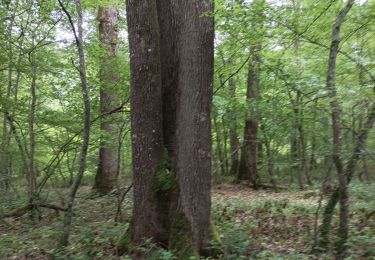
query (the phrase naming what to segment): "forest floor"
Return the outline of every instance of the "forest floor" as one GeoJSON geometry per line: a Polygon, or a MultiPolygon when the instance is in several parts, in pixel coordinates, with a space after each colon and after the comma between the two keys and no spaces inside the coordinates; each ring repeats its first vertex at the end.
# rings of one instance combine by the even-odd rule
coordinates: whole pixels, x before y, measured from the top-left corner
{"type": "MultiPolygon", "coordinates": [[[[219,259],[332,259],[332,253],[316,256],[310,254],[314,238],[315,223],[321,222],[315,218],[321,197],[319,190],[289,191],[274,192],[269,190],[254,190],[245,185],[222,184],[214,187],[213,192],[212,213],[214,222],[222,241],[220,245],[211,245],[221,249],[223,253],[219,259]]],[[[31,221],[27,214],[17,218],[7,218],[0,220],[0,259],[131,259],[125,256],[121,258],[114,256],[116,241],[126,229],[131,212],[131,194],[127,195],[122,207],[122,221],[115,222],[118,199],[116,194],[93,198],[90,187],[81,187],[76,202],[74,220],[70,240],[70,245],[63,251],[56,249],[56,242],[61,231],[62,213],[49,209],[41,209],[41,218],[37,221],[31,221]]],[[[370,214],[375,211],[375,185],[356,184],[351,186],[351,218],[349,246],[349,259],[375,259],[375,216],[370,214]]],[[[21,207],[26,200],[15,192],[0,200],[0,216],[17,207],[21,207]]],[[[143,250],[152,252],[149,259],[175,259],[172,253],[162,250],[154,251],[151,244],[144,244],[143,250]]],[[[51,189],[49,194],[45,192],[43,198],[50,202],[61,201],[68,190],[62,189],[51,189]]],[[[337,211],[334,220],[334,226],[337,226],[337,211]]],[[[319,217],[322,210],[320,207],[319,217]]]]}

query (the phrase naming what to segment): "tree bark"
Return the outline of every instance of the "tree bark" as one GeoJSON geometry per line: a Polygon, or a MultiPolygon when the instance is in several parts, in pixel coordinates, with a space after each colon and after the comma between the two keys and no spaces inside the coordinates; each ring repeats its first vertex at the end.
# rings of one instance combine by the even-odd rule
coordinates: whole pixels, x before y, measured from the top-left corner
{"type": "MultiPolygon", "coordinates": [[[[351,156],[345,167],[345,175],[347,179],[347,184],[349,184],[353,177],[355,172],[355,168],[365,146],[366,142],[368,138],[368,134],[372,128],[375,122],[375,104],[373,104],[368,116],[364,127],[360,131],[356,137],[356,143],[351,156]]],[[[331,195],[329,200],[326,205],[323,215],[323,221],[319,229],[319,235],[318,248],[315,248],[316,251],[326,250],[329,242],[329,235],[330,231],[333,212],[339,200],[339,195],[340,187],[337,187],[331,195]]]]}
{"type": "MultiPolygon", "coordinates": [[[[210,191],[211,183],[211,110],[213,76],[214,40],[214,27],[213,18],[203,14],[213,11],[213,5],[210,0],[194,1],[178,0],[181,22],[179,45],[180,49],[179,80],[179,95],[178,99],[179,107],[177,111],[177,124],[178,128],[176,136],[177,146],[177,177],[180,195],[177,205],[181,207],[176,210],[186,222],[183,226],[186,230],[183,235],[188,237],[192,244],[192,249],[201,254],[211,237],[210,213],[211,207],[210,191]]],[[[177,228],[180,223],[175,223],[177,228]]],[[[180,235],[176,233],[176,239],[180,235]]]]}
{"type": "MultiPolygon", "coordinates": [[[[10,160],[8,151],[10,138],[8,132],[8,122],[7,117],[8,107],[7,109],[8,104],[4,104],[4,110],[2,124],[2,134],[0,154],[0,165],[1,163],[0,172],[0,192],[4,192],[8,189],[9,185],[9,164],[10,160]]],[[[15,18],[13,14],[10,19],[9,28],[8,26],[7,36],[9,41],[9,45],[7,46],[8,54],[7,52],[8,64],[8,71],[6,89],[4,94],[0,93],[2,95],[5,97],[6,102],[9,102],[11,92],[12,84],[12,80],[14,67],[13,62],[13,44],[11,43],[12,39],[12,33],[14,21],[15,18]]]]}
{"type": "Polygon", "coordinates": [[[84,50],[83,33],[83,14],[80,0],[75,0],[76,10],[78,15],[77,28],[77,32],[76,30],[70,14],[66,9],[61,1],[62,0],[58,0],[61,7],[68,18],[73,32],[74,33],[79,59],[79,72],[81,84],[81,91],[83,103],[83,124],[82,143],[78,165],[78,172],[69,192],[67,202],[67,209],[64,216],[63,225],[63,230],[59,242],[60,246],[66,246],[68,243],[73,215],[73,208],[77,191],[79,187],[85,171],[87,154],[89,145],[90,131],[91,126],[90,121],[90,104],[88,84],[87,80],[84,50]]]}
{"type": "Polygon", "coordinates": [[[154,0],[139,1],[135,0],[126,0],[129,40],[131,77],[131,115],[132,147],[134,202],[132,222],[130,228],[120,240],[118,250],[120,254],[126,250],[133,251],[133,245],[140,245],[145,239],[152,238],[157,243],[163,230],[159,218],[157,210],[157,202],[154,197],[153,181],[159,168],[163,167],[162,157],[163,153],[162,108],[160,49],[159,29],[156,5],[154,0]]]}
{"type": "Polygon", "coordinates": [[[151,0],[143,1],[127,0],[127,7],[131,68],[133,169],[134,189],[134,206],[131,226],[118,243],[119,254],[125,251],[134,251],[136,246],[149,238],[154,242],[165,247],[176,250],[180,258],[199,257],[211,237],[210,214],[211,156],[211,128],[210,111],[212,92],[213,66],[213,19],[202,14],[212,10],[212,4],[208,1],[191,2],[164,0],[159,1],[151,0]]]}
{"type": "MultiPolygon", "coordinates": [[[[219,163],[220,173],[216,175],[220,175],[222,176],[226,174],[225,163],[224,151],[222,143],[222,135],[220,129],[220,127],[217,121],[218,119],[218,115],[214,111],[213,116],[213,125],[215,133],[216,139],[216,146],[217,158],[219,163]]],[[[217,181],[219,176],[215,176],[215,181],[217,181]]]]}
{"type": "MultiPolygon", "coordinates": [[[[336,64],[336,60],[339,49],[340,39],[340,30],[345,18],[345,17],[350,10],[354,3],[354,0],[349,0],[345,6],[340,12],[333,26],[331,40],[331,45],[329,55],[327,76],[326,83],[326,87],[330,94],[331,101],[330,104],[331,108],[332,126],[333,143],[332,157],[337,170],[339,183],[338,192],[332,196],[331,200],[335,199],[333,197],[338,197],[340,205],[340,217],[338,233],[338,241],[336,245],[337,254],[336,259],[344,259],[346,252],[346,242],[348,234],[349,209],[348,204],[348,193],[347,189],[348,183],[348,172],[344,170],[344,168],[341,156],[342,137],[341,132],[341,110],[337,94],[337,90],[335,84],[336,64]]],[[[333,205],[336,203],[330,203],[333,205]]]]}
{"type": "Polygon", "coordinates": [[[239,143],[237,129],[237,122],[235,101],[236,93],[236,84],[233,78],[228,79],[229,95],[232,100],[232,105],[229,111],[229,126],[230,146],[231,166],[230,171],[230,175],[232,176],[236,176],[238,172],[239,162],[239,143]]]}
{"type": "Polygon", "coordinates": [[[252,103],[251,115],[245,122],[244,137],[239,168],[238,178],[241,180],[249,180],[252,184],[255,189],[258,187],[259,179],[257,168],[257,150],[258,142],[257,138],[258,124],[258,112],[256,108],[257,104],[256,103],[259,98],[259,87],[260,59],[260,55],[261,45],[251,47],[252,57],[253,55],[252,61],[249,65],[247,87],[247,101],[252,103]]]}
{"type": "MultiPolygon", "coordinates": [[[[29,110],[28,120],[29,136],[30,149],[29,156],[29,167],[27,170],[27,182],[29,202],[30,205],[34,205],[37,198],[36,187],[37,189],[37,172],[35,162],[35,153],[36,145],[34,128],[35,122],[36,103],[37,99],[36,93],[37,67],[35,53],[35,48],[29,55],[29,59],[31,66],[32,76],[32,80],[30,89],[31,99],[29,110]]],[[[32,206],[31,215],[32,219],[36,217],[36,209],[32,206]]],[[[33,32],[32,46],[34,46],[35,42],[35,32],[33,32]]]]}
{"type": "Polygon", "coordinates": [[[119,79],[118,67],[116,67],[118,43],[117,25],[118,21],[118,9],[110,7],[99,7],[97,19],[99,22],[99,38],[101,47],[106,51],[102,58],[100,73],[101,86],[100,93],[100,113],[108,115],[101,118],[101,123],[100,127],[102,132],[101,141],[101,145],[99,151],[99,162],[93,189],[102,194],[107,194],[115,188],[118,176],[118,161],[119,157],[118,153],[119,139],[119,126],[120,128],[119,116],[115,113],[106,114],[111,111],[118,106],[119,101],[116,92],[116,85],[119,79]]]}

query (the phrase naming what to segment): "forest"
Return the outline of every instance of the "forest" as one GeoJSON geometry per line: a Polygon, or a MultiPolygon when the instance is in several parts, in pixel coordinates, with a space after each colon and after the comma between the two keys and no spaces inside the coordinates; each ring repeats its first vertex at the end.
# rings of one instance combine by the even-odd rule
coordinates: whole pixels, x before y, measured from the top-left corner
{"type": "Polygon", "coordinates": [[[289,259],[375,259],[375,66],[375,0],[58,0],[0,0],[0,259],[289,259]]]}

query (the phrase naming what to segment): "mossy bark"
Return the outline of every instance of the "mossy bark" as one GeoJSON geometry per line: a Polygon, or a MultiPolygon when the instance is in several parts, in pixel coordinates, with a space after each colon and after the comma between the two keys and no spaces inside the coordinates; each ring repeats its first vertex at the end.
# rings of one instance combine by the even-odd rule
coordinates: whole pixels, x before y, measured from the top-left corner
{"type": "Polygon", "coordinates": [[[117,253],[118,255],[122,255],[127,252],[130,253],[133,251],[134,247],[132,235],[132,222],[129,227],[122,236],[119,240],[117,244],[117,253]]]}
{"type": "Polygon", "coordinates": [[[192,230],[191,225],[186,217],[182,213],[177,213],[174,217],[172,224],[171,222],[170,235],[170,248],[176,251],[176,255],[181,259],[199,259],[199,253],[194,243],[192,230]]]}

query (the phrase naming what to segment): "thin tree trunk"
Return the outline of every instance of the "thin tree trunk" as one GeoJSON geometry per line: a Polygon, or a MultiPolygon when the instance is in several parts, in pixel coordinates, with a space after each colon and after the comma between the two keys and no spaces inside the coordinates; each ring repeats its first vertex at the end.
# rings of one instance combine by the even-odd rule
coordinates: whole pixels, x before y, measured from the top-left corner
{"type": "Polygon", "coordinates": [[[300,108],[300,116],[298,128],[299,136],[300,151],[301,151],[300,155],[301,161],[300,165],[301,171],[304,175],[306,179],[306,183],[309,185],[313,185],[312,184],[309,171],[307,159],[307,145],[305,139],[305,134],[303,122],[303,108],[300,108]]]}
{"type": "MultiPolygon", "coordinates": [[[[97,19],[99,22],[99,37],[101,46],[106,52],[102,58],[100,73],[101,84],[100,95],[100,110],[101,114],[105,114],[112,110],[118,106],[118,99],[115,89],[119,79],[118,68],[116,65],[117,55],[117,47],[118,37],[116,28],[118,21],[118,9],[110,7],[99,7],[97,19]]],[[[100,126],[102,131],[101,144],[99,151],[99,163],[96,175],[93,189],[102,194],[106,194],[115,188],[118,176],[118,163],[119,127],[119,116],[115,113],[102,117],[100,126]]]]}
{"type": "Polygon", "coordinates": [[[228,82],[229,91],[229,95],[232,100],[232,105],[229,111],[229,120],[230,150],[231,162],[230,175],[233,176],[237,176],[239,163],[239,143],[237,129],[237,122],[235,100],[236,94],[236,84],[233,78],[230,78],[228,82]]]}
{"type": "MultiPolygon", "coordinates": [[[[217,120],[217,116],[215,112],[213,116],[213,121],[215,133],[216,135],[216,150],[219,163],[220,170],[220,174],[218,174],[222,176],[226,174],[224,158],[223,152],[224,153],[222,144],[220,127],[219,126],[217,120]]],[[[216,177],[218,177],[217,175],[216,177]]]]}
{"type": "Polygon", "coordinates": [[[81,182],[86,166],[86,160],[89,143],[90,133],[90,107],[89,92],[86,74],[85,58],[84,54],[83,31],[82,25],[83,23],[83,14],[80,0],[75,0],[76,10],[78,15],[77,28],[77,32],[76,30],[69,12],[65,8],[61,0],[58,0],[61,7],[68,18],[72,28],[75,37],[77,49],[79,57],[79,72],[81,84],[81,89],[83,104],[83,125],[82,144],[79,159],[79,165],[78,172],[69,192],[67,203],[67,209],[64,216],[63,225],[63,230],[59,242],[61,246],[65,246],[68,244],[73,214],[73,208],[76,194],[81,182]]]}
{"type": "MultiPolygon", "coordinates": [[[[368,158],[367,154],[363,154],[362,159],[362,167],[360,179],[367,183],[370,183],[370,177],[368,167],[368,158]]],[[[366,97],[361,107],[361,111],[359,117],[358,130],[362,129],[364,126],[364,121],[366,116],[366,112],[364,111],[368,111],[369,103],[368,99],[366,97]]],[[[359,68],[359,83],[362,88],[363,88],[364,84],[364,70],[363,66],[358,66],[359,68]]],[[[360,54],[362,57],[362,46],[360,50],[360,54]]],[[[355,138],[354,141],[355,143],[355,138]]]]}
{"type": "MultiPolygon", "coordinates": [[[[347,183],[349,184],[355,172],[355,168],[360,157],[362,153],[368,138],[368,134],[372,128],[374,124],[375,120],[375,104],[373,104],[366,121],[365,126],[361,129],[356,138],[356,143],[351,156],[345,167],[345,175],[347,179],[347,183]]],[[[329,241],[329,236],[331,228],[331,224],[333,212],[339,200],[339,195],[340,187],[337,187],[331,195],[329,200],[326,205],[323,215],[323,221],[319,229],[320,231],[318,247],[314,250],[318,251],[327,249],[329,241]]]]}
{"type": "MultiPolygon", "coordinates": [[[[297,84],[294,89],[296,92],[296,99],[294,100],[291,99],[293,106],[294,116],[295,116],[293,124],[292,135],[292,140],[291,149],[293,148],[295,150],[291,150],[292,162],[292,174],[295,174],[297,178],[299,187],[302,190],[304,187],[303,175],[305,175],[305,168],[306,159],[304,149],[305,149],[303,132],[302,119],[302,109],[301,105],[302,101],[301,91],[297,88],[297,84]]],[[[300,51],[300,44],[301,44],[299,35],[297,35],[294,40],[295,56],[297,74],[302,73],[301,66],[299,51],[300,51]]],[[[294,14],[295,16],[295,22],[294,27],[297,32],[299,29],[299,16],[301,12],[301,0],[292,0],[294,14]]]]}
{"type": "MultiPolygon", "coordinates": [[[[9,166],[8,141],[8,134],[7,117],[6,113],[8,112],[6,106],[4,109],[2,125],[2,136],[0,154],[0,165],[1,163],[0,172],[0,192],[3,192],[7,190],[9,185],[9,171],[8,164],[9,166]]],[[[12,36],[12,32],[14,20],[14,16],[12,16],[10,22],[7,34],[9,40],[8,51],[8,68],[7,85],[5,93],[5,98],[7,102],[9,101],[12,84],[13,64],[13,45],[11,44],[12,36]]]]}
{"type": "MultiPolygon", "coordinates": [[[[347,189],[348,181],[347,173],[344,168],[341,156],[341,148],[342,144],[341,139],[342,138],[341,131],[341,110],[337,94],[337,90],[335,84],[336,64],[336,60],[339,49],[340,37],[340,30],[345,18],[345,17],[350,10],[354,3],[354,0],[349,0],[344,8],[340,12],[333,26],[332,32],[331,45],[329,55],[326,87],[330,94],[331,100],[330,104],[331,108],[333,144],[332,157],[338,174],[339,184],[338,193],[338,197],[340,204],[340,220],[338,234],[339,239],[336,246],[337,253],[336,258],[339,259],[344,259],[346,252],[346,242],[348,234],[348,220],[349,213],[348,202],[348,193],[347,189]]],[[[335,195],[335,191],[333,195],[335,195]]]]}
{"type": "MultiPolygon", "coordinates": [[[[222,129],[223,135],[223,156],[224,170],[225,168],[224,174],[227,175],[230,171],[230,161],[228,158],[228,127],[224,114],[221,119],[222,124],[221,124],[220,128],[222,129]]],[[[230,136],[229,137],[230,139],[230,136]]]]}
{"type": "MultiPolygon", "coordinates": [[[[34,128],[35,122],[35,114],[37,101],[36,90],[37,84],[36,86],[37,74],[37,65],[35,55],[35,50],[29,54],[29,60],[31,65],[32,77],[31,88],[30,86],[31,101],[29,109],[28,121],[30,149],[29,154],[29,167],[27,170],[28,195],[30,205],[34,205],[37,199],[37,195],[36,191],[37,187],[37,174],[35,162],[35,151],[36,145],[34,128]]],[[[31,212],[31,216],[34,220],[37,212],[35,207],[33,206],[31,212]]],[[[33,32],[33,38],[32,43],[34,47],[34,42],[35,32],[33,32]]]]}
{"type": "MultiPolygon", "coordinates": [[[[291,166],[291,174],[296,177],[298,184],[299,188],[302,190],[304,187],[303,176],[303,172],[301,172],[301,141],[299,137],[300,131],[299,132],[300,122],[300,106],[301,92],[297,90],[297,92],[295,100],[293,100],[290,94],[291,103],[293,104],[293,109],[294,115],[292,127],[291,132],[291,144],[290,148],[291,166]]],[[[291,178],[293,181],[293,177],[291,178]]]]}
{"type": "Polygon", "coordinates": [[[263,138],[266,150],[267,164],[267,171],[269,176],[270,182],[275,190],[277,189],[277,185],[274,176],[274,168],[273,157],[271,147],[271,145],[267,137],[263,138]]]}
{"type": "Polygon", "coordinates": [[[317,100],[315,100],[313,110],[313,122],[311,138],[311,151],[309,167],[310,167],[309,170],[310,172],[313,171],[316,165],[316,129],[317,111],[317,100]]]}

